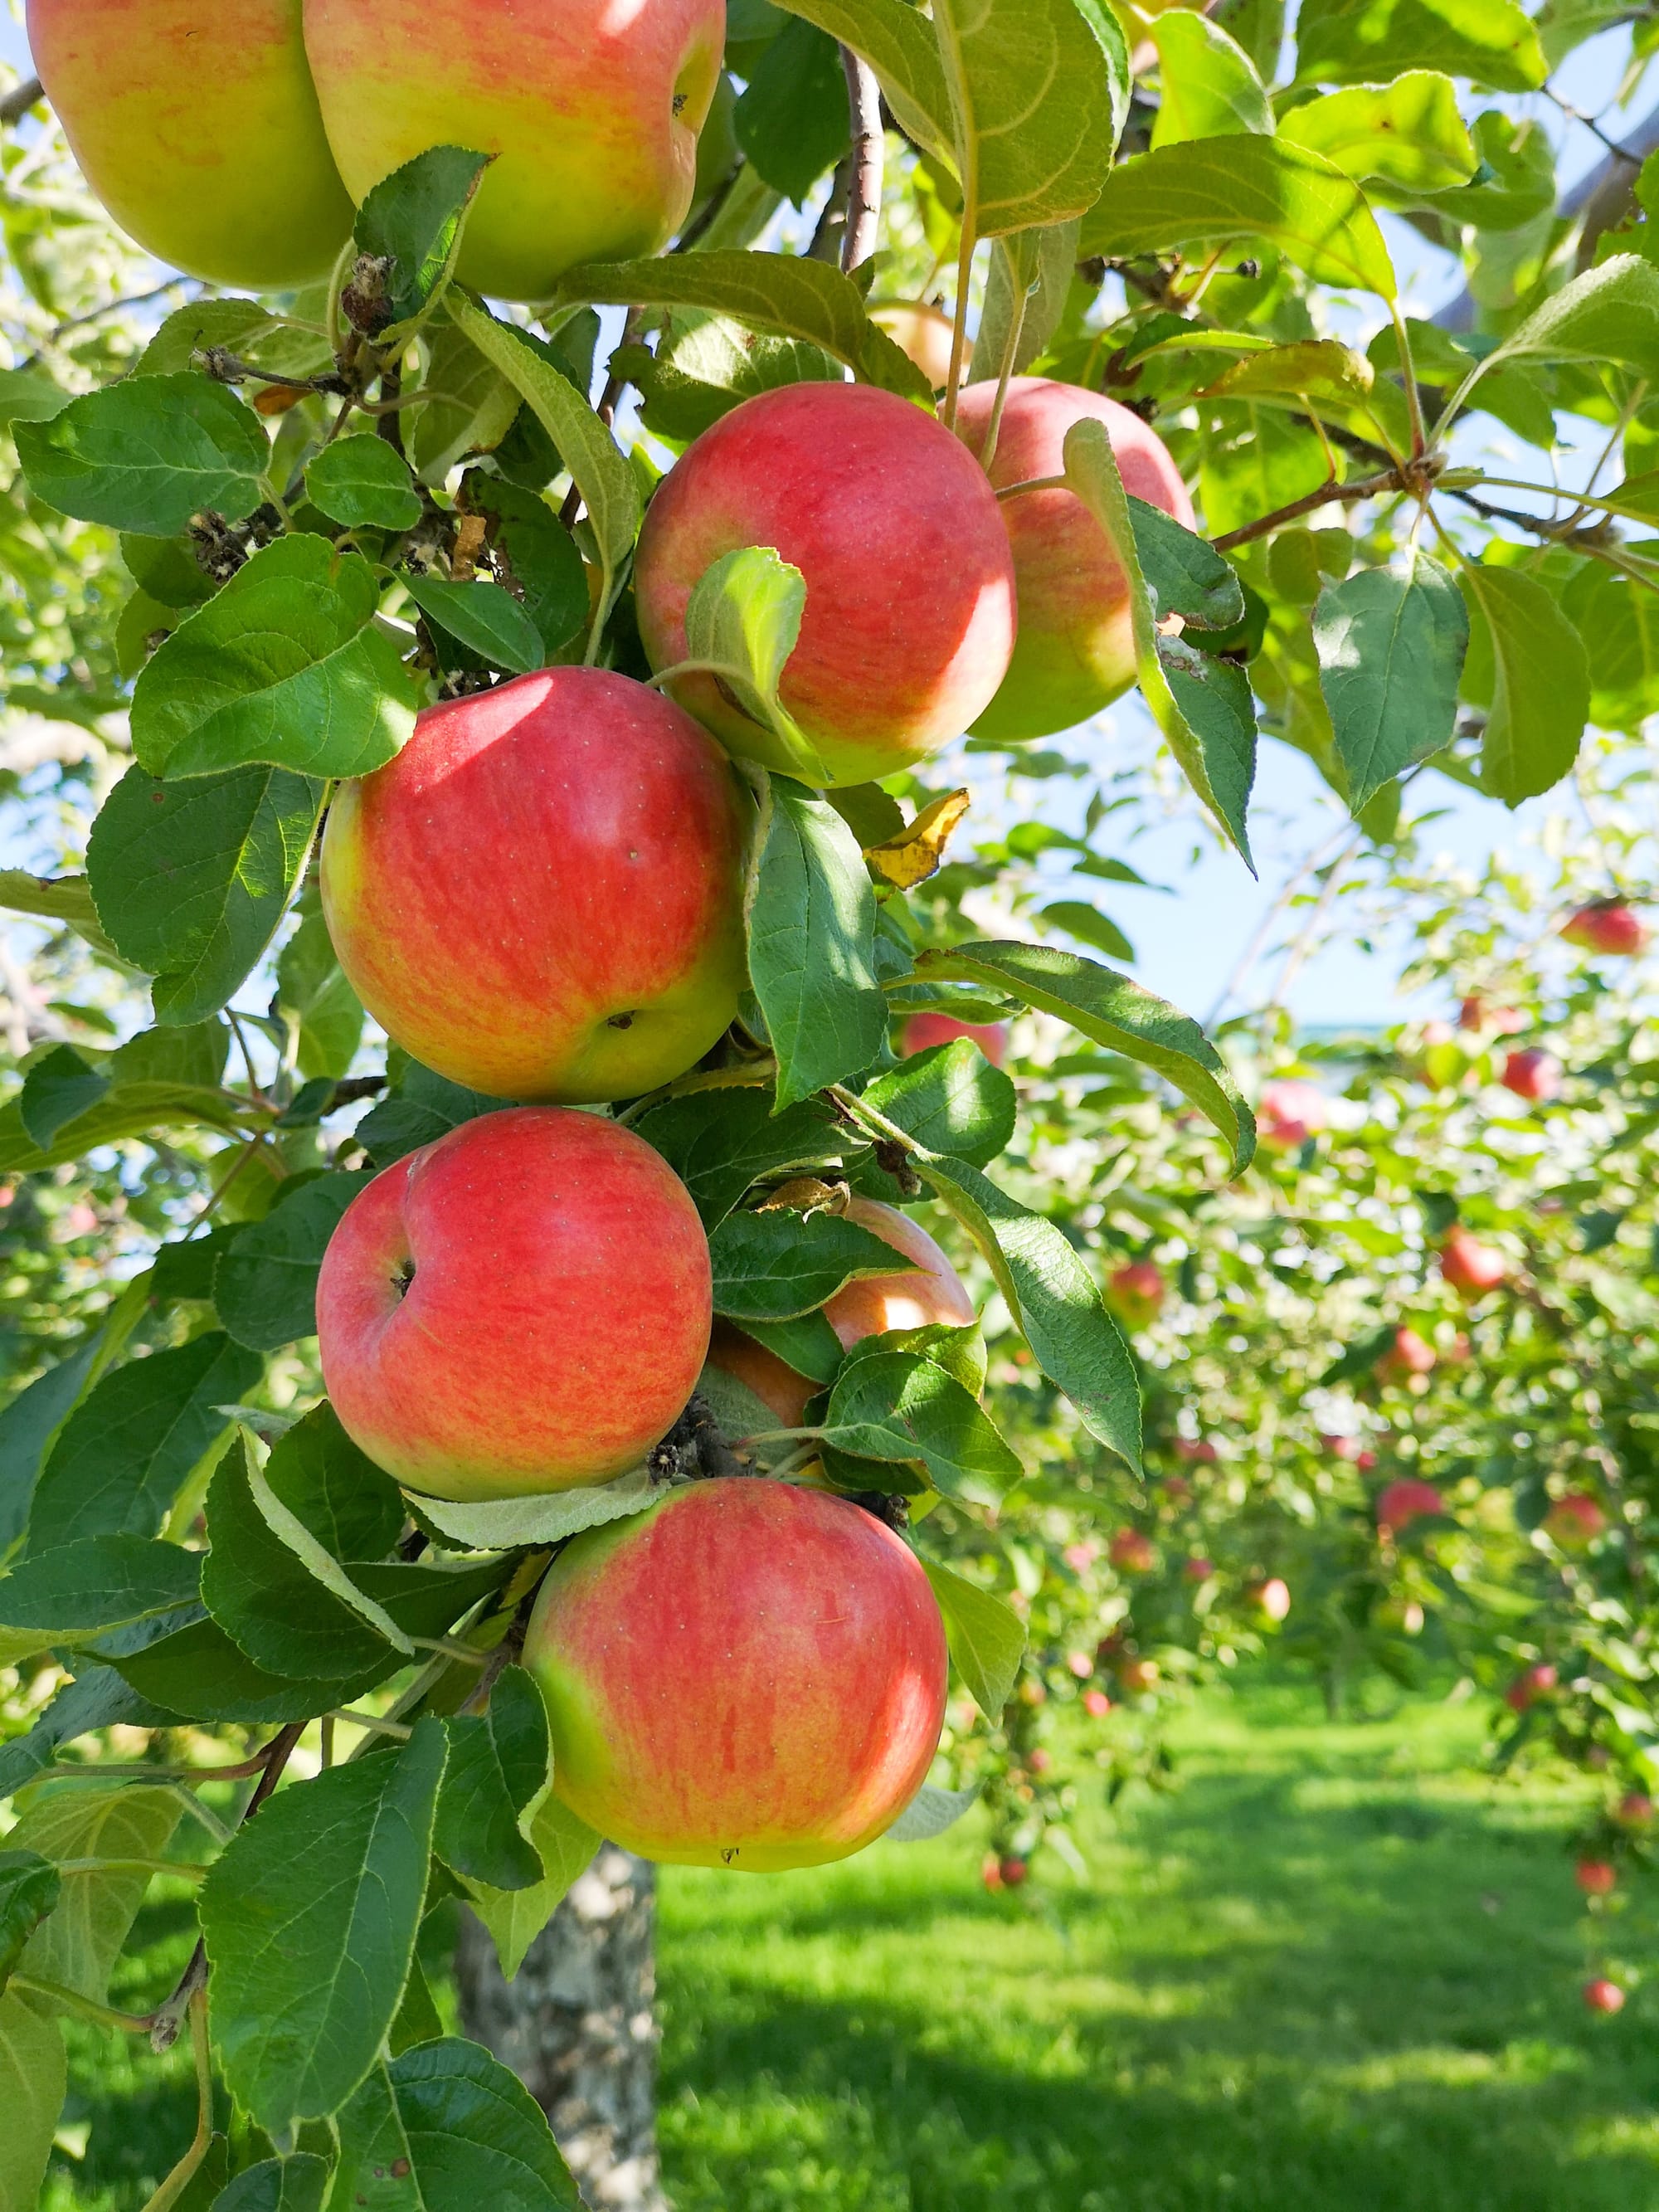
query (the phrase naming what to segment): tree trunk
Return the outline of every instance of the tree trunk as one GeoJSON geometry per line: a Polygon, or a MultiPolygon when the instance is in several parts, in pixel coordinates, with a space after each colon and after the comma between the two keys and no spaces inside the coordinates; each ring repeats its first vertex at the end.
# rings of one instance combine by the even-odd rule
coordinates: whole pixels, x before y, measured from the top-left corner
{"type": "Polygon", "coordinates": [[[655,2131],[657,2030],[654,2015],[654,1870],[650,1863],[607,1843],[531,1948],[514,1983],[505,1982],[488,1931],[470,1913],[464,1914],[457,1954],[457,1975],[464,2028],[520,2075],[548,2115],[554,2133],[592,2212],[669,2212],[659,2183],[655,2131]]]}

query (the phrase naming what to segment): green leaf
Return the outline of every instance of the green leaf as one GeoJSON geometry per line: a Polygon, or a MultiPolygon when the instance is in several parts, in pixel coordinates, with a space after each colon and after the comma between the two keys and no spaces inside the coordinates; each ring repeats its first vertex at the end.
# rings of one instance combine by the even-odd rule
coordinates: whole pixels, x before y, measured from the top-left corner
{"type": "Polygon", "coordinates": [[[981,1800],[981,1786],[953,1791],[925,1784],[904,1811],[885,1832],[883,1841],[901,1843],[932,1841],[950,1830],[981,1800]]]}
{"type": "Polygon", "coordinates": [[[172,537],[201,511],[214,511],[230,522],[246,518],[261,503],[270,449],[259,418],[223,385],[188,374],[130,378],[76,398],[49,421],[15,423],[13,434],[20,462],[33,495],[64,514],[152,537],[172,537]]]}
{"type": "Polygon", "coordinates": [[[820,1308],[853,1279],[902,1274],[912,1266],[888,1243],[847,1218],[821,1212],[804,1216],[781,1209],[728,1215],[710,1237],[715,1310],[738,1322],[785,1320],[820,1308]]]}
{"type": "Polygon", "coordinates": [[[57,1867],[34,1851],[0,1850],[0,1994],[3,1994],[25,1945],[37,1926],[52,1911],[60,1899],[62,1882],[57,1867]]]}
{"type": "Polygon", "coordinates": [[[48,1150],[59,1129],[100,1103],[109,1089],[109,1075],[88,1064],[72,1047],[60,1044],[29,1066],[18,1102],[20,1116],[25,1131],[35,1145],[48,1150]]]}
{"type": "Polygon", "coordinates": [[[128,1285],[104,1317],[63,1358],[13,1397],[0,1413],[0,1556],[9,1553],[26,1526],[39,1474],[64,1424],[89,1387],[118,1357],[147,1308],[154,1276],[141,1276],[128,1285]]]}
{"type": "Polygon", "coordinates": [[[1569,773],[1577,755],[1590,702],[1589,665],[1583,642],[1546,585],[1511,569],[1467,562],[1461,574],[1473,613],[1478,613],[1490,643],[1493,684],[1482,750],[1482,787],[1511,807],[1550,788],[1569,773]]]}
{"type": "Polygon", "coordinates": [[[548,663],[584,629],[590,610],[586,571],[574,538],[543,497],[503,480],[474,485],[475,505],[498,516],[495,550],[498,571],[523,594],[522,605],[542,642],[538,665],[548,663]]]}
{"type": "Polygon", "coordinates": [[[1522,361],[1619,362],[1645,375],[1659,374],[1659,268],[1641,256],[1618,254],[1570,281],[1485,356],[1475,374],[1484,375],[1498,366],[1522,361]]]}
{"type": "Polygon", "coordinates": [[[338,964],[321,911],[308,913],[284,947],[277,966],[277,1012],[294,1022],[298,1029],[297,1060],[300,1074],[307,1080],[324,1077],[337,1080],[346,1074],[357,1051],[365,1022],[364,1011],[338,964]]]}
{"type": "Polygon", "coordinates": [[[259,342],[282,329],[273,316],[254,301],[243,298],[204,298],[187,302],[165,317],[139,357],[137,374],[147,376],[175,375],[198,368],[198,356],[214,348],[222,348],[246,358],[259,342]]]}
{"type": "Polygon", "coordinates": [[[32,422],[51,421],[70,404],[72,396],[42,372],[11,369],[0,372],[0,423],[8,426],[15,422],[32,422]]]}
{"type": "Polygon", "coordinates": [[[920,976],[975,983],[1018,998],[1024,1004],[1068,1023],[1093,1041],[1147,1067],[1167,1081],[1212,1121],[1231,1151],[1234,1172],[1241,1172],[1255,1155],[1254,1121],[1228,1068],[1196,1023],[1133,981],[1059,948],[1010,942],[986,942],[921,953],[917,964],[920,976]]]}
{"type": "Polygon", "coordinates": [[[0,908],[64,924],[106,957],[118,957],[100,924],[86,876],[82,875],[44,879],[21,870],[0,870],[0,908]]]}
{"type": "Polygon", "coordinates": [[[1076,274],[1080,222],[1075,219],[994,241],[986,291],[968,382],[997,380],[1007,358],[1014,374],[1024,374],[1046,349],[1060,326],[1076,274]],[[1019,335],[1011,356],[1007,351],[1014,317],[1023,304],[1019,335]]]}
{"type": "Polygon", "coordinates": [[[32,1728],[0,1747],[0,1798],[14,1796],[50,1767],[59,1747],[93,1730],[122,1723],[149,1727],[172,1725],[177,1717],[149,1705],[106,1667],[88,1665],[50,1701],[32,1728]]]}
{"type": "Polygon", "coordinates": [[[1265,239],[1317,283],[1370,290],[1389,302],[1395,297],[1395,279],[1385,242],[1363,194],[1352,179],[1318,153],[1281,140],[1243,135],[1228,139],[1190,141],[1129,160],[1114,170],[1083,226],[1083,252],[1127,258],[1178,248],[1213,248],[1265,239]]]}
{"type": "Polygon", "coordinates": [[[601,1838],[561,1803],[550,1789],[525,1824],[527,1838],[546,1870],[545,1879],[527,1890],[502,1892],[471,1880],[465,1882],[471,1907],[494,1940],[503,1974],[510,1980],[516,1975],[529,1947],[546,1925],[560,1901],[592,1862],[600,1846],[601,1838]]]}
{"type": "Polygon", "coordinates": [[[406,460],[385,440],[372,432],[345,436],[325,447],[309,462],[305,472],[306,495],[323,514],[350,528],[371,527],[402,531],[410,530],[420,519],[423,507],[406,460]]]}
{"type": "Polygon", "coordinates": [[[653,352],[643,344],[620,349],[612,365],[630,376],[642,394],[641,420],[647,429],[671,440],[690,442],[745,398],[801,381],[842,381],[842,366],[819,348],[802,341],[750,332],[730,317],[697,315],[675,319],[653,352]]]}
{"type": "Polygon", "coordinates": [[[0,2110],[6,2114],[6,2125],[0,2132],[0,2203],[27,2209],[38,2203],[66,2093],[67,2065],[61,2029],[35,2002],[15,1993],[0,1994],[0,2110]]]}
{"type": "Polygon", "coordinates": [[[1273,112],[1254,63],[1228,33],[1200,15],[1177,9],[1154,17],[1150,33],[1159,56],[1161,97],[1150,141],[1152,148],[1192,140],[1249,133],[1273,135],[1273,112]]]}
{"type": "Polygon", "coordinates": [[[1409,549],[1388,568],[1367,568],[1322,589],[1312,618],[1322,690],[1330,714],[1338,753],[1348,777],[1350,809],[1357,817],[1382,787],[1449,744],[1454,732],[1458,687],[1468,641],[1468,617],[1450,574],[1425,552],[1409,549]]]}
{"type": "Polygon", "coordinates": [[[1041,908],[1038,919],[1110,957],[1133,961],[1135,957],[1133,946],[1116,924],[1090,904],[1080,901],[1059,901],[1041,908]]]}
{"type": "Polygon", "coordinates": [[[153,997],[158,1022],[186,1025],[224,1006],[261,959],[297,886],[313,842],[324,793],[322,782],[268,765],[168,785],[136,765],[115,785],[94,824],[88,850],[88,880],[101,925],[122,957],[154,977],[153,997]]]}
{"type": "Polygon", "coordinates": [[[313,1408],[276,1442],[263,1472],[272,1491],[309,1531],[337,1559],[366,1561],[383,1559],[395,1543],[405,1517],[401,1495],[392,1480],[372,1462],[346,1433],[326,1401],[313,1408]]]}
{"type": "Polygon", "coordinates": [[[660,1486],[644,1467],[617,1476],[605,1485],[466,1504],[422,1496],[416,1500],[420,1516],[448,1540],[466,1549],[502,1551],[556,1544],[586,1528],[629,1516],[653,1504],[661,1495],[660,1486]]]}
{"type": "Polygon", "coordinates": [[[751,981],[778,1060],[777,1103],[780,1110],[833,1082],[862,1071],[878,1056],[885,1037],[888,1015],[875,969],[875,896],[860,848],[836,809],[787,778],[769,777],[745,896],[751,981]]]}
{"type": "Polygon", "coordinates": [[[1041,1369],[1072,1401],[1089,1431],[1137,1470],[1140,1463],[1140,1399],[1133,1365],[1118,1328],[1105,1308],[1098,1287],[1074,1249],[1054,1223],[1028,1210],[965,1162],[917,1156],[917,1170],[978,1246],[1041,1369]]]}
{"type": "Polygon", "coordinates": [[[994,236],[1084,216],[1095,203],[1108,176],[1127,109],[1129,79],[1127,50],[1115,18],[1100,0],[934,0],[934,25],[953,113],[957,166],[975,236],[994,236]]]}
{"type": "Polygon", "coordinates": [[[1026,1632],[1017,1616],[1001,1601],[941,1566],[924,1559],[921,1562],[944,1618],[951,1656],[963,1680],[987,1717],[998,1723],[1012,1692],[1025,1649],[1026,1632]]]}
{"type": "Polygon", "coordinates": [[[215,2199],[211,2212],[322,2212],[332,2170],[323,2157],[300,2152],[286,2157],[262,2160],[240,2172],[215,2199]]]}
{"type": "Polygon", "coordinates": [[[1139,681],[1146,702],[1190,784],[1248,864],[1251,865],[1246,819],[1255,761],[1255,726],[1249,681],[1235,665],[1200,653],[1179,639],[1159,635],[1141,565],[1133,511],[1124,492],[1104,424],[1086,420],[1067,432],[1064,447],[1068,482],[1100,524],[1128,582],[1139,681]]]}
{"type": "Polygon", "coordinates": [[[1020,1461],[969,1390],[932,1360],[903,1352],[866,1352],[863,1347],[848,1361],[834,1387],[825,1422],[826,1443],[862,1459],[921,1463],[935,1487],[943,1494],[994,1506],[1023,1474],[1020,1461]]]}
{"type": "Polygon", "coordinates": [[[747,1321],[743,1332],[809,1379],[824,1384],[833,1382],[843,1358],[841,1344],[823,1310],[815,1311],[780,1322],[747,1321]]]}
{"type": "Polygon", "coordinates": [[[711,1091],[670,1100],[647,1112],[633,1127],[665,1158],[690,1193],[707,1230],[712,1232],[760,1177],[811,1168],[840,1158],[849,1139],[823,1107],[805,1101],[775,1114],[769,1088],[711,1091]]]}
{"type": "Polygon", "coordinates": [[[519,1666],[509,1666],[495,1680],[485,1716],[448,1719],[449,1749],[434,1835],[434,1852],[453,1871],[503,1892],[520,1892],[540,1884],[547,1878],[539,1855],[520,1831],[520,1817],[550,1783],[550,1747],[545,1706],[533,1679],[519,1666]]]}
{"type": "Polygon", "coordinates": [[[773,252],[707,251],[692,254],[613,264],[588,264],[571,270],[561,282],[561,297],[566,301],[700,310],[726,317],[750,329],[807,343],[851,368],[862,380],[932,405],[932,392],[926,379],[890,337],[868,319],[861,290],[836,268],[809,258],[773,252]]]}
{"type": "Polygon", "coordinates": [[[353,231],[361,252],[390,261],[387,289],[390,321],[394,325],[408,322],[426,309],[451,275],[459,247],[463,222],[490,157],[452,145],[428,149],[374,185],[359,209],[353,231]]]}
{"type": "Polygon", "coordinates": [[[33,1557],[81,1537],[109,1534],[156,1535],[191,1473],[218,1448],[228,1425],[220,1407],[245,1398],[261,1378],[260,1358],[215,1331],[112,1370],[89,1394],[68,1420],[42,1470],[29,1520],[29,1549],[33,1557]]]}
{"type": "Polygon", "coordinates": [[[398,579],[420,609],[451,636],[478,655],[489,666],[516,676],[533,672],[544,665],[542,635],[529,613],[500,584],[482,580],[452,581],[408,569],[398,571],[398,579]]]}
{"type": "Polygon", "coordinates": [[[1301,403],[1310,398],[1323,400],[1340,409],[1362,405],[1374,388],[1375,376],[1370,362],[1363,356],[1332,339],[1305,339],[1249,354],[1203,388],[1200,397],[1233,398],[1273,398],[1301,403]]]}
{"type": "Polygon", "coordinates": [[[216,1861],[200,1893],[200,1918],[209,1959],[210,2021],[225,2079],[239,2102],[272,2135],[337,2112],[368,2075],[403,1996],[422,1911],[435,1808],[447,1753],[443,1723],[428,1717],[398,1751],[362,1758],[278,1793],[216,1861]]]}
{"type": "Polygon", "coordinates": [[[781,9],[815,24],[864,58],[874,70],[901,129],[927,152],[953,159],[953,129],[950,94],[932,26],[905,0],[775,0],[781,9]]]}
{"type": "Polygon", "coordinates": [[[392,759],[412,731],[419,699],[393,640],[375,625],[380,589],[374,571],[360,555],[338,553],[320,537],[284,537],[253,556],[215,599],[190,616],[157,650],[135,687],[132,717],[134,750],[143,767],[167,777],[203,776],[258,761],[318,776],[360,776],[392,759]]]}
{"type": "Polygon", "coordinates": [[[112,1534],[79,1539],[33,1555],[0,1578],[0,1665],[8,1665],[51,1645],[79,1644],[127,1623],[170,1611],[197,1601],[202,1567],[201,1556],[176,1546],[131,1535],[112,1534]]]}
{"type": "Polygon", "coordinates": [[[580,2212],[582,2201],[540,2109],[520,2081],[479,2045],[447,2038],[378,2063],[340,2119],[341,2154],[331,2199],[336,2205],[371,2204],[381,2212],[580,2212]],[[380,2176],[398,2175],[389,2189],[380,2176]]]}
{"type": "MultiPolygon", "coordinates": [[[[5,1838],[9,1850],[29,1850],[53,1862],[113,1859],[156,1859],[162,1855],[183,1813],[178,1795],[164,1787],[79,1787],[37,1797],[5,1838]]],[[[107,2002],[109,1979],[151,1879],[145,1872],[64,1874],[58,1905],[29,1937],[18,1960],[17,1971],[58,1984],[99,2003],[107,2002]]]]}
{"type": "Polygon", "coordinates": [[[768,46],[737,103],[734,122],[738,143],[760,177],[801,208],[823,173],[842,158],[851,143],[847,85],[837,42],[805,20],[790,21],[768,46]]]}
{"type": "Polygon", "coordinates": [[[948,1154],[983,1168],[1006,1148],[1015,1131],[1018,1102],[1012,1080],[989,1062],[972,1040],[958,1039],[906,1059],[901,1066],[878,1077],[863,1093],[867,1103],[932,1152],[948,1154]]]}
{"type": "Polygon", "coordinates": [[[214,1277],[214,1300],[222,1323],[235,1341],[258,1352],[272,1352],[316,1332],[315,1291],[323,1257],[329,1241],[350,1203],[374,1179],[372,1171],[335,1171],[283,1189],[269,1214],[246,1228],[217,1262],[214,1277]]]}
{"type": "Polygon", "coordinates": [[[1469,184],[1425,198],[1424,204],[1452,224],[1493,232],[1516,231],[1533,224],[1553,213],[1557,191],[1554,154],[1548,132],[1540,119],[1530,116],[1516,121],[1493,108],[1476,118],[1472,136],[1482,166],[1469,184]]]}
{"type": "Polygon", "coordinates": [[[434,1142],[467,1121],[501,1109],[504,1102],[451,1083],[414,1061],[408,1061],[396,1080],[392,1094],[365,1116],[356,1132],[376,1168],[383,1169],[410,1152],[434,1142]]]}
{"type": "Polygon", "coordinates": [[[1448,76],[1435,70],[1413,68],[1385,84],[1364,84],[1329,94],[1289,111],[1279,122],[1279,138],[1318,153],[1359,182],[1374,178],[1412,192],[1448,190],[1466,184],[1478,167],[1480,159],[1458,108],[1455,88],[1448,76]]]}
{"type": "Polygon", "coordinates": [[[1159,620],[1177,614],[1187,623],[1204,629],[1227,630],[1243,620],[1244,603],[1241,581],[1227,560],[1206,540],[1148,503],[1126,495],[1126,503],[1139,563],[1154,613],[1159,620]]]}
{"type": "Polygon", "coordinates": [[[522,333],[495,319],[453,288],[446,301],[450,319],[523,398],[558,449],[585,502],[603,570],[599,618],[608,614],[642,520],[643,503],[637,477],[582,392],[544,359],[522,333]]]}
{"type": "Polygon", "coordinates": [[[454,325],[444,321],[428,331],[428,366],[420,404],[404,411],[404,420],[413,424],[408,434],[410,457],[422,482],[441,486],[453,467],[468,453],[495,451],[511,431],[523,405],[521,396],[454,325]]]}
{"type": "Polygon", "coordinates": [[[1321,0],[1303,12],[1298,23],[1298,81],[1337,83],[1370,82],[1416,68],[1436,70],[1500,90],[1530,90],[1542,83],[1547,70],[1534,30],[1516,0],[1321,0]]]}
{"type": "Polygon", "coordinates": [[[806,594],[803,575],[770,548],[746,547],[723,555],[699,578],[688,599],[684,620],[687,666],[714,676],[734,705],[756,726],[754,738],[742,753],[814,786],[827,782],[830,773],[811,743],[782,704],[778,691],[785,666],[799,639],[806,594]]]}

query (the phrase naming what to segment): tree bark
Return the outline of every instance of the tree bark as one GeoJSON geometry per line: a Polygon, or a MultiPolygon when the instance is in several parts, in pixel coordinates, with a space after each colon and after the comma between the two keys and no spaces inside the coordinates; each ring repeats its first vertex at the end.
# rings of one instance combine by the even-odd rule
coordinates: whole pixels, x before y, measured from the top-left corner
{"type": "Polygon", "coordinates": [[[655,2130],[657,2031],[654,2013],[654,1869],[607,1842],[531,1948],[514,1983],[504,1980],[489,1935],[471,1913],[464,1915],[456,1959],[463,2027],[520,2075],[541,2105],[592,2212],[670,2212],[659,2183],[655,2130]]]}

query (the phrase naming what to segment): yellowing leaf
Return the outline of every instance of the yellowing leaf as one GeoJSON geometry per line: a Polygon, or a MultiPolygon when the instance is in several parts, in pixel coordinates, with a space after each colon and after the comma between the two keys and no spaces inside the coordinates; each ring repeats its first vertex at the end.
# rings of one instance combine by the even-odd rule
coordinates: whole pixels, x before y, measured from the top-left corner
{"type": "Polygon", "coordinates": [[[964,788],[936,799],[922,810],[902,833],[866,849],[866,858],[885,881],[901,890],[908,890],[934,874],[941,866],[948,841],[969,807],[970,795],[964,788]]]}

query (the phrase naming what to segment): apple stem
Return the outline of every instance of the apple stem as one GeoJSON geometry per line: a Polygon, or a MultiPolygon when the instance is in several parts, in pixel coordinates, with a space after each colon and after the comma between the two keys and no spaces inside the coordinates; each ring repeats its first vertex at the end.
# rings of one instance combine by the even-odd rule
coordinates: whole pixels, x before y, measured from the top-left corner
{"type": "Polygon", "coordinates": [[[737,1449],[781,1443],[806,1443],[821,1441],[827,1432],[823,1428],[804,1428],[758,1433],[738,1439],[737,1449]]]}
{"type": "Polygon", "coordinates": [[[1006,501],[1023,494],[1049,489],[1061,489],[1069,488],[1070,479],[1064,474],[1028,480],[997,489],[995,495],[999,501],[1006,501]]]}

